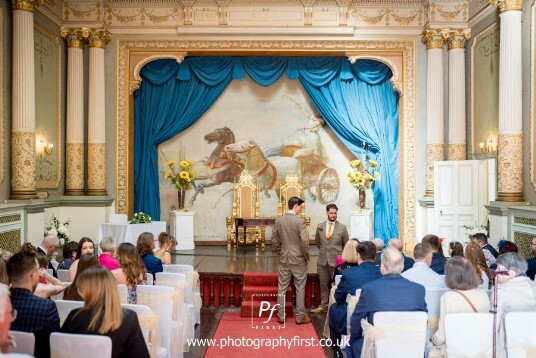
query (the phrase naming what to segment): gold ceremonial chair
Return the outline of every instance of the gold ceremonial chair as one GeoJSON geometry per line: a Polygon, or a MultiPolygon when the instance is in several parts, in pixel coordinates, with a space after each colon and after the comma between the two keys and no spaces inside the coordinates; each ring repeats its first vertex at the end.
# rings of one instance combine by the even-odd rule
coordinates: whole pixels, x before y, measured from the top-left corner
{"type": "MultiPolygon", "coordinates": [[[[278,216],[284,215],[288,210],[288,201],[291,197],[295,196],[304,199],[304,185],[300,181],[299,177],[294,171],[290,171],[285,178],[285,183],[280,185],[280,189],[278,209],[278,216]]],[[[306,226],[306,230],[307,240],[309,240],[310,226],[310,217],[305,214],[305,203],[303,203],[303,208],[300,216],[305,220],[306,226]]]]}
{"type": "Polygon", "coordinates": [[[247,227],[246,232],[246,238],[244,238],[243,230],[239,230],[238,236],[238,240],[235,240],[236,232],[235,219],[240,218],[255,218],[259,217],[259,196],[257,182],[253,183],[253,179],[251,174],[247,170],[243,170],[238,181],[234,183],[232,211],[232,216],[226,217],[227,233],[227,250],[230,251],[233,244],[244,244],[244,240],[246,244],[253,244],[257,245],[260,241],[264,249],[265,231],[265,227],[247,227]]]}

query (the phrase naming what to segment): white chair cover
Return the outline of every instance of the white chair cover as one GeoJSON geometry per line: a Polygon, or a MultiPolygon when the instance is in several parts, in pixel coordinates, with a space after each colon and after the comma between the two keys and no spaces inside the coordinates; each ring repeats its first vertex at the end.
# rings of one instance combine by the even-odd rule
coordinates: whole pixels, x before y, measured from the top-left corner
{"type": "Polygon", "coordinates": [[[84,302],[82,301],[57,300],[53,302],[55,302],[60,320],[60,326],[61,324],[62,326],[70,312],[74,309],[80,308],[84,306],[84,302]]]}
{"type": "Polygon", "coordinates": [[[447,289],[426,289],[425,294],[425,300],[427,305],[428,313],[428,325],[432,333],[433,334],[438,328],[440,312],[440,301],[441,297],[445,292],[450,291],[447,289]]]}
{"type": "Polygon", "coordinates": [[[359,300],[361,291],[361,289],[357,289],[356,292],[356,296],[348,295],[346,300],[347,304],[347,330],[346,341],[349,342],[351,337],[351,327],[350,323],[351,321],[351,317],[359,300]]]}
{"type": "Polygon", "coordinates": [[[59,266],[59,262],[58,262],[54,260],[50,260],[50,264],[53,266],[54,270],[57,270],[58,266],[59,266]]]}
{"type": "Polygon", "coordinates": [[[510,312],[505,315],[506,350],[507,349],[508,358],[519,358],[536,357],[536,337],[534,333],[536,332],[536,312],[510,312]]]}
{"type": "Polygon", "coordinates": [[[110,214],[108,217],[108,222],[111,223],[116,223],[127,222],[128,220],[128,216],[125,214],[110,214]]]}
{"type": "Polygon", "coordinates": [[[133,310],[136,314],[149,351],[152,358],[156,358],[162,356],[167,357],[167,351],[160,344],[160,338],[158,332],[158,327],[157,318],[148,306],[136,304],[122,304],[122,308],[133,310]]]}
{"type": "Polygon", "coordinates": [[[128,287],[124,284],[118,284],[117,286],[120,300],[121,304],[125,304],[128,303],[128,287]]]}
{"type": "Polygon", "coordinates": [[[67,282],[68,280],[68,276],[69,270],[60,269],[58,270],[57,271],[57,275],[59,280],[63,282],[67,282]]]}
{"type": "MultiPolygon", "coordinates": [[[[13,336],[15,342],[17,347],[10,346],[9,353],[14,353],[27,354],[33,357],[35,349],[35,337],[33,333],[25,332],[13,331],[8,332],[13,336]]],[[[0,352],[0,356],[2,355],[0,352]]]]}
{"type": "Polygon", "coordinates": [[[152,274],[148,273],[147,272],[146,279],[146,285],[154,285],[154,279],[152,274]]]}
{"type": "Polygon", "coordinates": [[[364,341],[361,353],[361,357],[365,358],[380,357],[396,357],[405,358],[424,357],[426,332],[427,316],[426,312],[378,312],[374,314],[374,325],[372,325],[365,319],[361,320],[364,336],[364,341]]]}
{"type": "Polygon", "coordinates": [[[58,358],[91,358],[98,357],[107,358],[111,357],[112,351],[112,343],[111,338],[107,336],[58,333],[55,332],[50,335],[50,343],[51,357],[58,358]]]}
{"type": "Polygon", "coordinates": [[[335,285],[336,283],[337,287],[342,277],[342,275],[335,275],[334,279],[335,285]]]}
{"type": "Polygon", "coordinates": [[[48,274],[53,275],[53,269],[47,269],[48,274]]]}
{"type": "Polygon", "coordinates": [[[180,298],[179,294],[174,288],[161,286],[137,285],[137,301],[139,305],[145,305],[151,308],[151,311],[156,315],[161,343],[163,348],[170,352],[170,357],[182,357],[182,352],[186,343],[184,339],[184,327],[178,322],[174,323],[172,319],[174,315],[174,307],[180,298]]]}
{"type": "Polygon", "coordinates": [[[460,313],[456,314],[447,314],[444,319],[445,321],[445,329],[446,347],[449,358],[483,358],[492,356],[493,340],[493,314],[489,313],[460,313]],[[478,334],[478,339],[475,339],[475,334],[478,334]]]}
{"type": "Polygon", "coordinates": [[[200,293],[200,281],[198,272],[194,271],[194,267],[192,265],[180,264],[174,264],[172,265],[163,265],[164,272],[175,273],[181,273],[185,274],[189,285],[189,288],[186,293],[186,303],[194,305],[195,309],[195,323],[200,323],[200,311],[202,303],[200,293]]]}

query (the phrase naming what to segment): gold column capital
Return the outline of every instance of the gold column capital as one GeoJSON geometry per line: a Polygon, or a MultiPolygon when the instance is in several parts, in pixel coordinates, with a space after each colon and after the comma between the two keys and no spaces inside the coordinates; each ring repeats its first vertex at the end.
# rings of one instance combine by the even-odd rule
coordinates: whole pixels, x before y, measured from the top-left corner
{"type": "Polygon", "coordinates": [[[66,41],[68,47],[79,48],[83,48],[85,42],[89,35],[90,31],[88,28],[70,28],[60,27],[60,34],[66,41]]]}
{"type": "Polygon", "coordinates": [[[489,0],[491,5],[498,8],[501,13],[504,12],[514,10],[521,11],[522,7],[523,0],[489,0]]]}
{"type": "Polygon", "coordinates": [[[449,50],[454,49],[460,48],[464,48],[467,40],[469,40],[471,36],[471,28],[465,29],[449,29],[444,32],[449,50]]]}
{"type": "Polygon", "coordinates": [[[105,48],[105,45],[110,42],[111,38],[111,34],[105,29],[107,28],[101,28],[97,29],[89,29],[89,34],[88,39],[89,43],[89,47],[94,47],[105,48]]]}
{"type": "Polygon", "coordinates": [[[438,29],[425,29],[421,35],[421,41],[427,46],[427,50],[432,49],[442,49],[445,44],[445,37],[444,30],[438,29]]]}
{"type": "Polygon", "coordinates": [[[15,10],[26,10],[24,11],[34,12],[35,7],[40,6],[43,2],[43,0],[12,0],[12,9],[15,10]]]}

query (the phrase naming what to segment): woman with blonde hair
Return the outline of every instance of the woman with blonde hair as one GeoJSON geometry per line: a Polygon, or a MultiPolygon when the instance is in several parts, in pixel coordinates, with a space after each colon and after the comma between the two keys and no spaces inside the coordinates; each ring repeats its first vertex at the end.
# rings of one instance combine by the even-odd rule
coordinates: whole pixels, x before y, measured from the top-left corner
{"type": "Polygon", "coordinates": [[[96,266],[86,270],[77,277],[79,290],[84,302],[84,307],[71,311],[60,332],[76,334],[89,334],[104,335],[110,337],[112,341],[112,358],[129,357],[149,358],[149,353],[135,312],[127,309],[122,309],[115,279],[109,270],[101,266],[96,266]]]}
{"type": "Polygon", "coordinates": [[[484,289],[488,289],[490,285],[490,271],[488,266],[482,249],[478,243],[473,241],[468,243],[465,249],[465,256],[471,263],[475,269],[480,280],[481,285],[480,287],[484,289]]]}
{"type": "Polygon", "coordinates": [[[357,239],[349,239],[343,249],[341,256],[337,257],[335,265],[333,278],[338,275],[342,275],[342,271],[347,268],[357,266],[358,258],[357,249],[359,242],[357,239]]]}
{"type": "Polygon", "coordinates": [[[154,256],[161,260],[163,264],[171,264],[171,256],[169,252],[172,249],[177,245],[177,240],[173,236],[166,232],[161,232],[158,237],[159,246],[159,250],[154,253],[154,256]]]}
{"type": "Polygon", "coordinates": [[[121,243],[117,249],[116,253],[116,257],[120,266],[120,268],[111,271],[115,277],[118,284],[125,284],[128,289],[128,304],[137,304],[136,286],[139,284],[143,284],[146,279],[145,267],[141,260],[141,259],[135,246],[130,243],[121,243]]]}

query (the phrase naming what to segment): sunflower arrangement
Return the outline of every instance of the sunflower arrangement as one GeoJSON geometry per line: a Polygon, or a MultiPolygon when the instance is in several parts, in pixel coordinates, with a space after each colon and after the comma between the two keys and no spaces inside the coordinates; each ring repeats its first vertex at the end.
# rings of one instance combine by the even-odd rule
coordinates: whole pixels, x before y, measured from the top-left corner
{"type": "Polygon", "coordinates": [[[175,185],[177,189],[186,190],[190,188],[190,184],[193,180],[195,178],[195,174],[192,170],[192,164],[190,161],[182,160],[179,163],[179,168],[176,168],[174,159],[169,161],[165,163],[168,168],[164,176],[165,179],[170,179],[171,183],[175,185]]]}
{"type": "Polygon", "coordinates": [[[362,160],[356,159],[349,162],[351,169],[348,173],[349,183],[357,190],[370,189],[374,181],[380,180],[380,175],[377,170],[378,164],[375,160],[362,160]]]}

